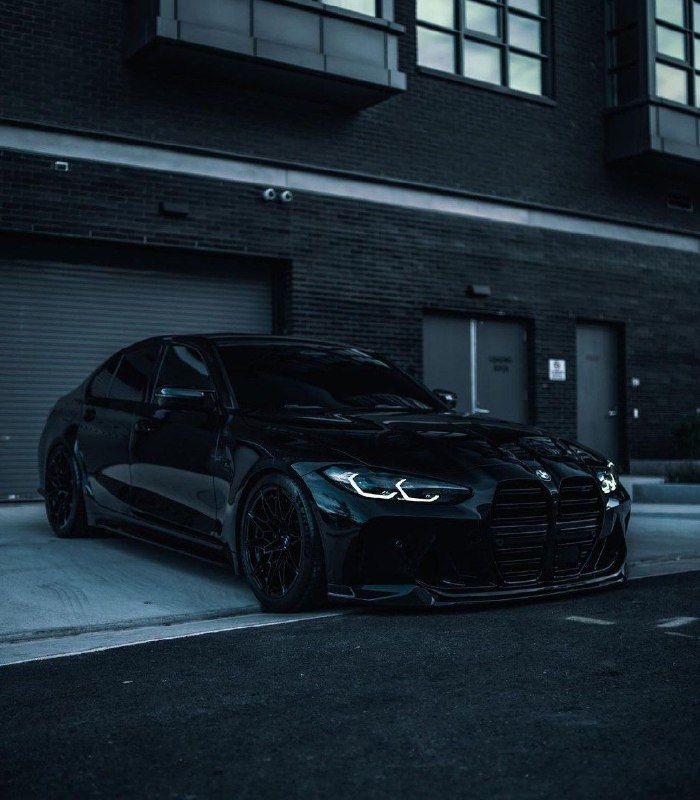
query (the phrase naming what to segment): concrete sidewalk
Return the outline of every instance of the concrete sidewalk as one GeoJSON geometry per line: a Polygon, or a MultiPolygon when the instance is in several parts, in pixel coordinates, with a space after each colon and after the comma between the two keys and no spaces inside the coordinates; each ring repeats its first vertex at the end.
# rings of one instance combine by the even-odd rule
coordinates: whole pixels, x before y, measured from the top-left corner
{"type": "Polygon", "coordinates": [[[0,641],[21,638],[30,638],[109,628],[113,629],[217,617],[259,610],[259,606],[246,582],[234,576],[225,567],[214,565],[130,539],[110,536],[80,539],[59,539],[50,531],[42,503],[0,505],[0,641]]]}

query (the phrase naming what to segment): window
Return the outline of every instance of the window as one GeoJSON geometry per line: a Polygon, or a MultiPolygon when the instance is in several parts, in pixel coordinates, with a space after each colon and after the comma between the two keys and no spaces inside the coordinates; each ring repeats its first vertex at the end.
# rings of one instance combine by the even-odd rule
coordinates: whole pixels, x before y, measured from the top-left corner
{"type": "Polygon", "coordinates": [[[201,354],[195,349],[189,346],[181,345],[170,345],[167,351],[158,377],[158,388],[165,387],[205,390],[213,390],[214,386],[207,366],[201,354]]]}
{"type": "Polygon", "coordinates": [[[356,12],[370,16],[377,16],[377,4],[376,0],[324,0],[325,4],[356,12]]]}
{"type": "Polygon", "coordinates": [[[452,73],[483,83],[506,87],[516,91],[534,95],[550,95],[549,0],[417,0],[417,40],[418,62],[421,66],[452,73]]]}
{"type": "Polygon", "coordinates": [[[109,395],[112,399],[138,403],[144,401],[149,383],[151,379],[157,362],[159,351],[159,345],[154,342],[125,353],[122,358],[109,390],[109,395]]]}
{"type": "Polygon", "coordinates": [[[109,392],[113,377],[121,358],[121,354],[118,354],[108,359],[95,375],[90,384],[88,394],[91,398],[98,399],[105,399],[109,397],[109,392]]]}
{"type": "Polygon", "coordinates": [[[682,104],[700,107],[700,0],[655,0],[655,71],[655,95],[660,98],[682,104]]]}

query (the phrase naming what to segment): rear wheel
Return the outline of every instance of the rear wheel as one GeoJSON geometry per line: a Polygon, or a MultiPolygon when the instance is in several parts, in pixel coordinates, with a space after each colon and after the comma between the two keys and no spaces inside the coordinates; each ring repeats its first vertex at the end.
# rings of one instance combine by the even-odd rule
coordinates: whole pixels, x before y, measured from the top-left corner
{"type": "Polygon", "coordinates": [[[254,487],[246,500],[241,523],[241,553],[245,573],[257,598],[266,610],[277,612],[289,612],[311,610],[322,605],[327,596],[323,552],[320,538],[311,509],[301,489],[293,479],[281,474],[271,474],[262,478],[254,487]]]}
{"type": "Polygon", "coordinates": [[[77,537],[86,535],[88,531],[84,503],[77,466],[73,455],[65,444],[60,444],[53,448],[47,460],[45,480],[45,506],[48,521],[57,536],[63,538],[77,537]]]}

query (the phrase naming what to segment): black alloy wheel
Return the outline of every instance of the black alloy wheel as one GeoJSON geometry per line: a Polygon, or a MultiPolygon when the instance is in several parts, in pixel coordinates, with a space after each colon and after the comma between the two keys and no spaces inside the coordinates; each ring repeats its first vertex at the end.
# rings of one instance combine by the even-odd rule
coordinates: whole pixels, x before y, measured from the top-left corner
{"type": "Polygon", "coordinates": [[[322,550],[312,513],[302,492],[293,480],[283,475],[274,474],[266,476],[258,482],[248,497],[242,517],[241,541],[244,570],[254,592],[266,610],[287,612],[305,610],[318,607],[325,597],[325,575],[322,550]]]}
{"type": "Polygon", "coordinates": [[[72,454],[65,445],[58,445],[51,452],[47,461],[45,480],[45,505],[47,518],[54,532],[60,537],[82,536],[86,531],[85,513],[79,478],[72,454]]]}

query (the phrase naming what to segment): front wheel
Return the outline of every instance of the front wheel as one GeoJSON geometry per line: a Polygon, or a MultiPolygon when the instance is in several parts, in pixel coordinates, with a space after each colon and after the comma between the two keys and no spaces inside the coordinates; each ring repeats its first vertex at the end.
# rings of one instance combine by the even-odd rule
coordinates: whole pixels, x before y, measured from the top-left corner
{"type": "Polygon", "coordinates": [[[293,479],[281,474],[269,474],[260,479],[252,489],[245,503],[241,523],[241,552],[244,571],[256,596],[265,610],[285,613],[312,610],[319,607],[325,602],[327,595],[323,549],[311,508],[301,489],[293,479]]]}

